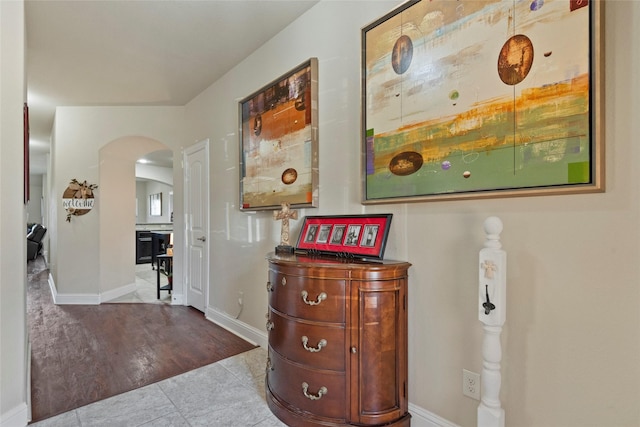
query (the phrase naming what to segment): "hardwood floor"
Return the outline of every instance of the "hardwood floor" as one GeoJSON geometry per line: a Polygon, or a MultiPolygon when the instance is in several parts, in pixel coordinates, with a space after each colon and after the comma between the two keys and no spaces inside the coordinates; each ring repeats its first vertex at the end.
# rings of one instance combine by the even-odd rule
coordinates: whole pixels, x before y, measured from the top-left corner
{"type": "Polygon", "coordinates": [[[206,319],[202,313],[190,307],[149,304],[54,305],[48,283],[48,272],[42,258],[28,263],[27,322],[31,346],[31,377],[32,421],[38,421],[84,405],[165,379],[255,348],[256,347],[206,319]]]}

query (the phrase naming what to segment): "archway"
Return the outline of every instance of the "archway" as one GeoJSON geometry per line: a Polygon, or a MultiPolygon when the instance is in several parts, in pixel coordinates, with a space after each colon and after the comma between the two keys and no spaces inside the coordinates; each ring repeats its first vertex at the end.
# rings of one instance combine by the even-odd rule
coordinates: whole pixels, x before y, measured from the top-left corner
{"type": "Polygon", "coordinates": [[[114,299],[135,289],[135,242],[136,208],[135,204],[136,194],[136,160],[148,153],[172,148],[154,139],[137,136],[127,136],[112,141],[101,148],[99,152],[100,201],[98,205],[99,220],[99,263],[100,267],[99,280],[99,290],[102,301],[114,299]]]}

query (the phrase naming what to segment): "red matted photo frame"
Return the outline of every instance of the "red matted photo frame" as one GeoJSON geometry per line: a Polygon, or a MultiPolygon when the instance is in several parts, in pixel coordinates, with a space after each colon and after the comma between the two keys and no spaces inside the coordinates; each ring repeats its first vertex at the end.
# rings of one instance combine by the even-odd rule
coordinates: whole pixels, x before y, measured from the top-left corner
{"type": "Polygon", "coordinates": [[[304,252],[308,254],[334,255],[338,257],[382,259],[383,257],[392,218],[392,214],[375,214],[369,215],[317,216],[305,216],[296,247],[296,252],[304,252]]]}

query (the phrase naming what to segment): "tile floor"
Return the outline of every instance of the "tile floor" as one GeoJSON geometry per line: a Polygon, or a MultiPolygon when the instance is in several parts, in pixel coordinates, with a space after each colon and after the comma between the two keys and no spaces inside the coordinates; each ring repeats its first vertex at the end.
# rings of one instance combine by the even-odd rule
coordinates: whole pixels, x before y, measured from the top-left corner
{"type": "MultiPolygon", "coordinates": [[[[136,290],[113,300],[107,301],[113,303],[142,303],[167,304],[171,304],[171,297],[167,291],[161,291],[160,300],[157,299],[157,271],[152,269],[150,264],[136,264],[136,290]]],[[[167,285],[167,277],[161,273],[161,286],[167,285]]]]}
{"type": "Polygon", "coordinates": [[[285,427],[270,411],[265,400],[264,383],[266,352],[263,348],[258,348],[168,379],[88,405],[30,425],[38,427],[135,427],[139,426],[150,427],[173,426],[196,427],[204,426],[245,427],[251,426],[266,427],[285,427]]]}

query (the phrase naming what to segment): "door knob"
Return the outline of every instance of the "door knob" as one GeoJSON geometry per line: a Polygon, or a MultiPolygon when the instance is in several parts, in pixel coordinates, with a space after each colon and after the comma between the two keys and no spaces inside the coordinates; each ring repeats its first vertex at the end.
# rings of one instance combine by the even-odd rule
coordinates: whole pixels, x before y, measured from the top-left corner
{"type": "Polygon", "coordinates": [[[203,237],[199,237],[195,240],[198,240],[204,242],[206,241],[206,237],[202,236],[203,237]]]}

